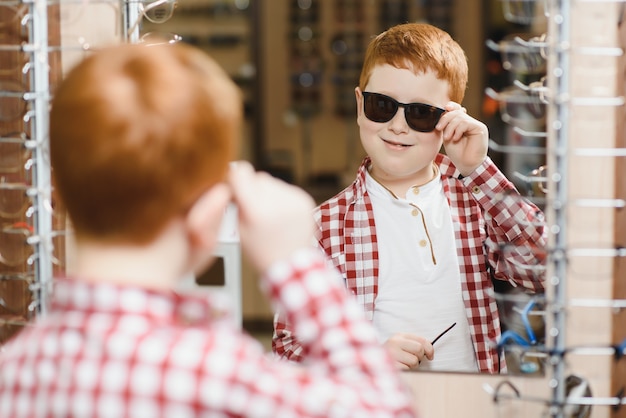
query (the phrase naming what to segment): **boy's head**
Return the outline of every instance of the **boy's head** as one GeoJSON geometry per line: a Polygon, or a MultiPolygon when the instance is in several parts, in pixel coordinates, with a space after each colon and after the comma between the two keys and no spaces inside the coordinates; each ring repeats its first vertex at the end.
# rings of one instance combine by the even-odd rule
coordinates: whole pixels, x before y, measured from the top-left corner
{"type": "Polygon", "coordinates": [[[460,45],[452,39],[448,33],[431,25],[422,23],[408,23],[395,26],[380,34],[371,41],[367,49],[360,77],[359,84],[360,89],[364,92],[373,69],[378,65],[388,64],[398,68],[410,69],[415,73],[421,73],[431,70],[436,74],[438,78],[448,82],[450,87],[449,98],[457,103],[461,103],[464,97],[468,78],[468,67],[466,55],[460,45]]]}
{"type": "Polygon", "coordinates": [[[239,139],[242,110],[240,92],[228,76],[213,60],[198,50],[182,44],[149,47],[138,45],[115,46],[95,53],[73,68],[55,92],[50,118],[50,150],[55,190],[67,209],[77,237],[113,243],[143,244],[149,242],[175,217],[184,214],[205,191],[224,179],[230,162],[235,156],[239,139]]]}

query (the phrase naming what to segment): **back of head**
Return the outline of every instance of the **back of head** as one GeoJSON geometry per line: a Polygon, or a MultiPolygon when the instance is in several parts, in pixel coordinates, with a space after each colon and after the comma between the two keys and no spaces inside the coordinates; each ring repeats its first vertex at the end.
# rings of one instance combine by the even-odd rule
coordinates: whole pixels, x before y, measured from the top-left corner
{"type": "Polygon", "coordinates": [[[55,190],[67,209],[76,236],[105,242],[143,244],[154,238],[171,219],[184,213],[203,192],[225,178],[229,163],[235,156],[239,140],[242,111],[240,92],[224,71],[204,53],[190,46],[178,44],[157,46],[127,45],[114,46],[94,53],[72,69],[55,92],[50,115],[50,150],[55,190]]]}
{"type": "Polygon", "coordinates": [[[394,26],[374,38],[370,43],[367,49],[360,77],[359,87],[364,91],[368,82],[373,69],[378,65],[388,64],[398,68],[409,68],[417,74],[432,70],[439,79],[447,81],[450,86],[450,99],[458,103],[462,102],[467,84],[468,76],[468,67],[466,55],[458,43],[452,39],[448,33],[434,26],[423,23],[407,23],[394,26]]]}

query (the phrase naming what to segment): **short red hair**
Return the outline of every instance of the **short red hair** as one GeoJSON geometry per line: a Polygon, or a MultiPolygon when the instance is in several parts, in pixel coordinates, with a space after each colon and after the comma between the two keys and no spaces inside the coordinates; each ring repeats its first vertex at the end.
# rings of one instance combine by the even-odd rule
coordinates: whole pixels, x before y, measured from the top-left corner
{"type": "Polygon", "coordinates": [[[50,115],[50,150],[55,190],[67,209],[76,235],[103,241],[142,244],[151,241],[170,220],[186,211],[203,192],[225,178],[229,163],[236,155],[241,127],[242,107],[240,91],[218,64],[200,50],[184,44],[157,46],[123,45],[107,48],[94,53],[72,69],[55,92],[50,115]]]}
{"type": "Polygon", "coordinates": [[[468,79],[468,65],[465,53],[458,43],[446,32],[432,25],[423,23],[407,23],[394,26],[374,38],[368,46],[360,76],[359,86],[361,90],[365,89],[374,68],[378,65],[388,64],[398,68],[412,69],[416,74],[432,70],[438,78],[448,82],[450,87],[449,96],[454,102],[461,103],[464,97],[468,79]]]}

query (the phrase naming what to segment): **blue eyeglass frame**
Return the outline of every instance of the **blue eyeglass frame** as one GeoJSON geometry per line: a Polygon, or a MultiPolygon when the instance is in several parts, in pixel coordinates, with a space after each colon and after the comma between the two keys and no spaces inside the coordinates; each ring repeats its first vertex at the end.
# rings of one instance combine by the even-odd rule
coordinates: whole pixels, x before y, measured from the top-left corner
{"type": "MultiPolygon", "coordinates": [[[[526,336],[525,338],[515,331],[511,330],[507,330],[502,333],[500,340],[497,345],[499,356],[503,355],[505,345],[510,341],[519,346],[526,348],[536,346],[538,345],[538,341],[529,320],[530,313],[536,304],[535,300],[531,298],[520,312],[522,322],[526,336]]],[[[537,371],[537,364],[530,362],[523,362],[520,366],[522,373],[533,373],[537,371]]]]}

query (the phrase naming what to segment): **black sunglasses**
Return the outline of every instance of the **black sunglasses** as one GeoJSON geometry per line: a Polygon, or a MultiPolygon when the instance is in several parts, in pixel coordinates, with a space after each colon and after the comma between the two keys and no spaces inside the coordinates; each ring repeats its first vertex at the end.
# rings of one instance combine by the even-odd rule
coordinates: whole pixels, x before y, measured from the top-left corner
{"type": "Polygon", "coordinates": [[[446,111],[443,109],[423,103],[401,103],[390,97],[382,94],[369,92],[363,92],[364,102],[364,113],[367,118],[372,121],[381,123],[390,121],[396,114],[399,106],[403,106],[406,121],[409,127],[416,131],[423,132],[430,132],[434,130],[441,117],[446,111]]]}

